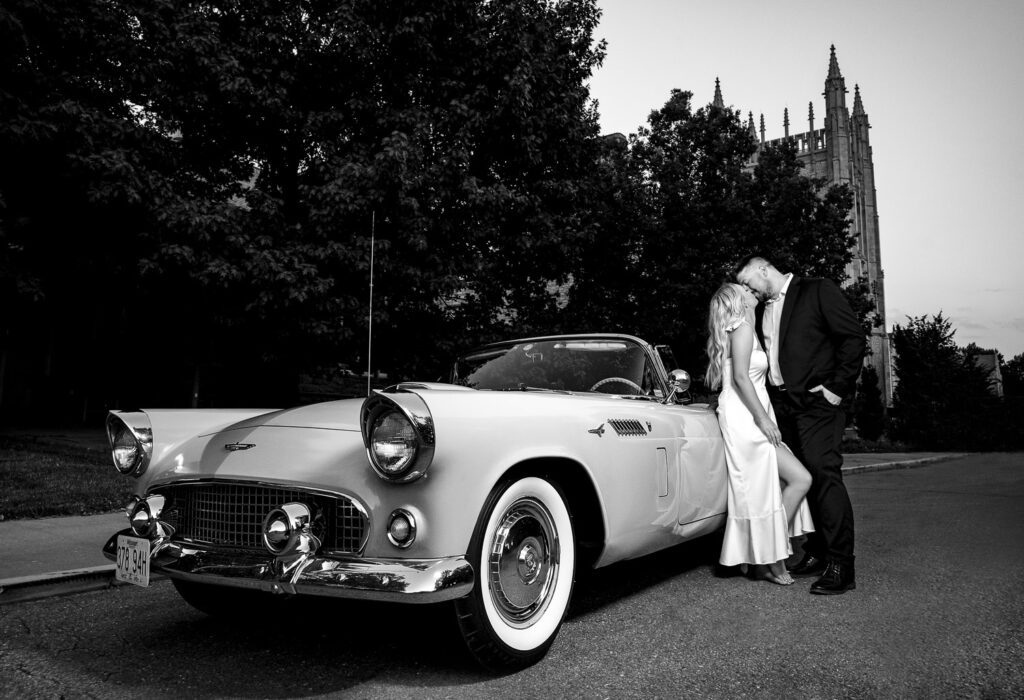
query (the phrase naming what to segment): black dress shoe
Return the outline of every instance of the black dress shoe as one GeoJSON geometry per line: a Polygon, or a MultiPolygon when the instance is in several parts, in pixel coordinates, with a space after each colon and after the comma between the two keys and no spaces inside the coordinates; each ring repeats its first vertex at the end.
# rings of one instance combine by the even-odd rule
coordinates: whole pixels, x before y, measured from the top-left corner
{"type": "Polygon", "coordinates": [[[856,588],[854,568],[853,563],[845,564],[834,561],[829,561],[822,576],[810,588],[811,594],[832,595],[842,594],[856,588]]]}
{"type": "Polygon", "coordinates": [[[795,577],[803,577],[822,574],[825,570],[826,566],[826,562],[821,558],[805,552],[803,556],[799,562],[791,567],[787,566],[788,572],[795,577]]]}

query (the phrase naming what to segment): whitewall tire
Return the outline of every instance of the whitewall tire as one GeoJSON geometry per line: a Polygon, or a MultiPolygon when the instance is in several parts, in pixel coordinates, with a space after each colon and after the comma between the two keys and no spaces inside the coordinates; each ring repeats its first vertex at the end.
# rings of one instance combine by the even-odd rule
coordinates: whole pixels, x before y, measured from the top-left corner
{"type": "Polygon", "coordinates": [[[565,499],[554,484],[540,477],[525,477],[504,482],[494,489],[483,508],[471,541],[469,555],[476,577],[473,593],[456,602],[459,627],[470,651],[479,662],[491,670],[508,671],[530,665],[544,656],[557,634],[569,604],[574,580],[576,553],[572,521],[565,499]]]}

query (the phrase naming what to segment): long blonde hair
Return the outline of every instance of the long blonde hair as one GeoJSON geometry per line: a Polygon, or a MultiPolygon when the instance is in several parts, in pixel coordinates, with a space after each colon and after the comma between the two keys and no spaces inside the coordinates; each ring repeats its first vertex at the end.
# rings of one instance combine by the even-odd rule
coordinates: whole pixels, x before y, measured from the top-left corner
{"type": "Polygon", "coordinates": [[[745,315],[743,288],[736,283],[726,282],[712,296],[709,306],[708,323],[709,334],[706,351],[709,358],[709,362],[705,376],[705,384],[712,390],[718,389],[721,384],[724,364],[727,358],[729,343],[728,334],[745,315]]]}

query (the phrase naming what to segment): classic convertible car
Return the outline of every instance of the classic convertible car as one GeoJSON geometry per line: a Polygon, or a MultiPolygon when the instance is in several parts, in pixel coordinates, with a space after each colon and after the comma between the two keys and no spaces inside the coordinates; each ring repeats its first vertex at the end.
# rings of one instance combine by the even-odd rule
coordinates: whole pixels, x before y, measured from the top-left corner
{"type": "Polygon", "coordinates": [[[327,596],[413,603],[451,601],[469,651],[487,668],[509,670],[533,663],[546,653],[562,624],[578,568],[603,566],[658,550],[716,530],[725,523],[726,471],[722,438],[716,417],[706,406],[686,404],[689,376],[683,370],[665,371],[669,351],[631,336],[590,334],[522,339],[484,346],[456,360],[450,383],[401,383],[362,399],[333,401],[284,410],[153,410],[109,413],[106,424],[116,469],[136,479],[135,496],[127,509],[130,527],[112,536],[104,548],[120,579],[147,586],[152,571],[169,577],[186,602],[214,616],[270,596],[327,596]]]}

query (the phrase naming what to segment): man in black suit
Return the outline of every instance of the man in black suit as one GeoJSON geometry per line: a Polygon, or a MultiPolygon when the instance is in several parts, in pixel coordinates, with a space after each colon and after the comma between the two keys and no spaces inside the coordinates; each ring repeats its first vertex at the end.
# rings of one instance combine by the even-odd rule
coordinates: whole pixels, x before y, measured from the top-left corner
{"type": "Polygon", "coordinates": [[[865,352],[865,333],[841,290],[832,280],[784,275],[762,256],[751,256],[738,263],[734,277],[763,301],[756,309],[756,331],[769,357],[768,389],[784,441],[807,468],[813,479],[807,500],[817,529],[806,540],[802,561],[789,569],[794,576],[820,575],[809,591],[816,594],[840,594],[855,588],[854,555],[854,523],[852,506],[841,475],[842,459],[840,446],[846,420],[841,400],[852,397],[865,352]]]}

